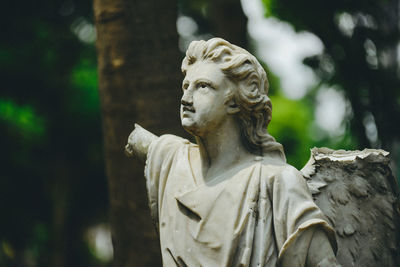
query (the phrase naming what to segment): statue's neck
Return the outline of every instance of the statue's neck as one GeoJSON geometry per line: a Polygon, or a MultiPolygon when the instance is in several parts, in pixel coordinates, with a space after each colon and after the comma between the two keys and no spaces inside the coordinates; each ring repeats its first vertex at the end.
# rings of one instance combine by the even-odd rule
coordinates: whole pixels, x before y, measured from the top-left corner
{"type": "Polygon", "coordinates": [[[201,137],[196,137],[197,144],[199,145],[201,164],[201,170],[204,182],[211,180],[232,168],[245,162],[250,158],[254,157],[243,145],[241,140],[239,128],[233,120],[232,120],[216,131],[201,137]]]}

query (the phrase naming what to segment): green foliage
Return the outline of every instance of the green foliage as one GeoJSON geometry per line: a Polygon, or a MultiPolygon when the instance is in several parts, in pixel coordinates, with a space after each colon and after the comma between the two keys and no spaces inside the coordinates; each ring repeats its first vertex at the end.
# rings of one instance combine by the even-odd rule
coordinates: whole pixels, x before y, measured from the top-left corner
{"type": "Polygon", "coordinates": [[[269,11],[273,10],[273,6],[274,2],[273,0],[262,0],[262,2],[265,8],[265,14],[266,16],[270,16],[271,14],[271,12],[269,11]]]}
{"type": "Polygon", "coordinates": [[[24,138],[37,138],[42,137],[45,133],[45,126],[44,119],[34,112],[33,108],[29,106],[20,106],[11,100],[0,99],[0,120],[11,126],[15,127],[17,132],[24,138]]]}
{"type": "Polygon", "coordinates": [[[326,138],[317,142],[318,145],[331,145],[333,149],[340,145],[344,148],[355,148],[362,149],[366,147],[382,148],[391,152],[400,180],[400,153],[397,145],[400,141],[399,127],[395,122],[400,121],[400,89],[398,50],[400,35],[398,24],[400,11],[400,0],[354,1],[325,1],[311,0],[306,3],[296,0],[263,0],[269,16],[274,16],[292,24],[296,30],[306,30],[314,33],[320,38],[325,47],[324,54],[307,59],[303,62],[310,66],[321,80],[321,84],[341,88],[350,102],[353,113],[346,131],[341,140],[331,140],[326,138]],[[368,131],[368,123],[377,129],[377,138],[371,137],[368,131]]]}
{"type": "Polygon", "coordinates": [[[79,59],[78,63],[72,68],[71,72],[70,83],[73,90],[71,97],[72,98],[69,102],[71,105],[70,109],[77,110],[82,113],[83,112],[89,115],[98,115],[99,107],[98,80],[97,72],[96,63],[93,59],[94,55],[90,57],[86,56],[79,59]]]}
{"type": "Polygon", "coordinates": [[[399,140],[398,127],[391,122],[400,120],[400,90],[399,92],[400,82],[398,75],[397,47],[400,40],[398,24],[399,0],[359,1],[321,1],[313,0],[306,3],[293,0],[269,0],[263,2],[271,15],[289,22],[298,30],[305,30],[313,32],[321,39],[325,47],[324,55],[306,59],[305,63],[312,67],[323,83],[329,86],[337,85],[344,90],[346,96],[350,100],[354,115],[350,125],[352,134],[356,136],[360,149],[369,146],[377,147],[381,146],[389,151],[394,143],[399,140]],[[373,115],[378,131],[378,141],[369,140],[363,122],[368,114],[373,115]]]}
{"type": "Polygon", "coordinates": [[[312,141],[309,135],[308,129],[309,129],[312,122],[312,111],[309,105],[308,105],[303,101],[298,101],[290,100],[280,95],[270,96],[273,104],[273,118],[268,129],[271,134],[277,138],[277,141],[283,144],[287,158],[288,163],[293,164],[296,168],[301,169],[307,161],[310,155],[309,150],[312,145],[312,141]]]}
{"type": "MultiPolygon", "coordinates": [[[[108,199],[102,154],[101,132],[95,49],[93,43],[80,41],[78,29],[72,27],[79,22],[91,23],[92,19],[92,1],[53,1],[47,0],[39,3],[32,1],[9,1],[1,7],[4,14],[0,18],[2,29],[0,36],[0,127],[1,167],[0,180],[0,206],[3,216],[0,221],[0,266],[32,266],[54,266],[53,258],[60,252],[66,266],[100,266],[84,239],[84,233],[90,226],[106,220],[108,199]]],[[[305,63],[312,67],[323,83],[342,87],[352,104],[354,117],[342,136],[332,138],[315,126],[313,116],[314,112],[313,93],[304,99],[296,101],[285,99],[279,92],[279,79],[269,72],[270,93],[273,104],[273,119],[268,130],[285,146],[288,162],[300,169],[308,159],[310,147],[323,146],[349,149],[362,148],[368,144],[363,123],[366,112],[372,113],[377,124],[380,140],[384,148],[388,148],[399,136],[396,122],[400,121],[400,108],[398,64],[391,59],[399,41],[397,22],[399,1],[321,1],[313,0],[306,3],[294,0],[263,0],[268,14],[292,23],[297,30],[309,30],[319,36],[325,45],[325,53],[321,56],[307,59],[305,63]],[[350,14],[354,24],[353,34],[346,34],[337,26],[342,14],[350,14]],[[334,65],[334,73],[327,71],[326,64],[334,65]],[[373,21],[376,26],[366,25],[363,21],[373,21]],[[374,45],[378,63],[374,62],[374,45]],[[381,59],[389,58],[388,63],[381,59]]],[[[182,1],[178,2],[182,13],[193,17],[199,25],[198,34],[207,34],[212,28],[209,20],[211,2],[204,0],[182,1]]]]}
{"type": "MultiPolygon", "coordinates": [[[[310,155],[310,149],[314,147],[328,147],[334,149],[347,149],[352,150],[357,149],[357,141],[354,136],[349,130],[349,126],[346,125],[344,134],[334,137],[330,137],[328,133],[321,129],[316,125],[314,116],[315,110],[315,104],[313,100],[316,91],[312,90],[306,97],[298,100],[290,100],[281,94],[280,84],[280,80],[273,72],[268,72],[268,78],[270,86],[269,93],[273,105],[272,120],[268,128],[269,133],[275,137],[284,147],[288,163],[300,169],[304,166],[309,159],[310,155]]],[[[264,68],[268,70],[267,66],[261,61],[264,68]]]]}
{"type": "Polygon", "coordinates": [[[0,180],[1,209],[3,216],[0,222],[0,266],[55,266],[58,259],[67,266],[98,266],[96,260],[87,249],[83,234],[91,225],[105,220],[108,202],[102,153],[100,114],[97,86],[97,73],[95,49],[93,43],[82,43],[78,35],[72,28],[73,23],[84,18],[89,24],[91,20],[92,1],[46,1],[39,3],[23,1],[17,3],[9,2],[2,7],[4,12],[0,19],[3,26],[0,38],[0,79],[2,83],[0,93],[0,146],[3,152],[0,156],[1,167],[0,180]]]}

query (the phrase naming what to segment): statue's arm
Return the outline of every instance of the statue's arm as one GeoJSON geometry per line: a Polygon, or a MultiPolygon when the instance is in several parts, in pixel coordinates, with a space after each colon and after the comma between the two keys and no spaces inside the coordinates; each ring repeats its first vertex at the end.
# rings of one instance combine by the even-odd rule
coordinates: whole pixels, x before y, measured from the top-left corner
{"type": "Polygon", "coordinates": [[[152,142],[158,138],[157,136],[150,132],[144,129],[144,128],[137,124],[135,124],[135,128],[131,133],[128,138],[127,144],[125,147],[125,152],[127,156],[132,157],[130,156],[135,156],[144,161],[146,160],[147,155],[149,147],[152,142]]]}
{"type": "Polygon", "coordinates": [[[306,266],[315,267],[313,266],[326,267],[340,267],[336,259],[334,252],[326,234],[322,229],[316,229],[313,235],[307,255],[306,266]]]}

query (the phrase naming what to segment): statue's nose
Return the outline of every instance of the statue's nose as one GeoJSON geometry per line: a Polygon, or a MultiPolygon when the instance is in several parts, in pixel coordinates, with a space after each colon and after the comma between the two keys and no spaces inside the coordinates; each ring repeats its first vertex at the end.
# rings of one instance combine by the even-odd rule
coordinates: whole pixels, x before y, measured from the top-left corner
{"type": "Polygon", "coordinates": [[[191,93],[187,91],[185,91],[181,99],[181,104],[184,106],[192,106],[193,104],[193,98],[191,93]]]}

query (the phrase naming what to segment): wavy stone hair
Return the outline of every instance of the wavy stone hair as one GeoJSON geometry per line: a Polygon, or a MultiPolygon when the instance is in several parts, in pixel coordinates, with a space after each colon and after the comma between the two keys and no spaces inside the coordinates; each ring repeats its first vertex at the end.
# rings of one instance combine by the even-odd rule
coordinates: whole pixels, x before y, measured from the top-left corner
{"type": "Polygon", "coordinates": [[[194,41],[190,44],[182,63],[181,69],[185,76],[188,67],[198,61],[207,61],[216,63],[224,74],[234,82],[238,84],[238,89],[233,94],[233,99],[240,110],[236,117],[240,126],[242,141],[245,146],[250,152],[261,155],[273,152],[278,152],[283,159],[285,158],[282,145],[277,142],[267,131],[267,127],[271,119],[272,106],[269,97],[267,96],[269,85],[265,71],[255,57],[245,50],[220,38],[213,38],[207,41],[194,41]]]}

